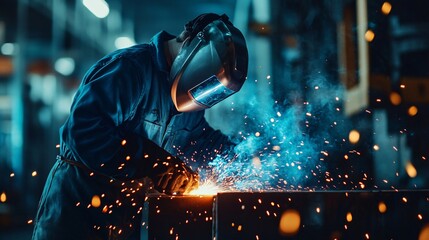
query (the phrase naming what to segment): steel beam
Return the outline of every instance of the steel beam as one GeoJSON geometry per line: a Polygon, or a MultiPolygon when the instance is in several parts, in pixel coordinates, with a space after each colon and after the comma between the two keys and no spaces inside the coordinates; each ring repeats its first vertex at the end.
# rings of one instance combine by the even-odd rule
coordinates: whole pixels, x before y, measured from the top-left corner
{"type": "Polygon", "coordinates": [[[240,239],[265,239],[269,240],[284,239],[420,239],[421,235],[429,231],[429,191],[423,190],[407,190],[405,191],[327,191],[305,192],[301,191],[281,192],[231,192],[219,193],[213,197],[183,196],[176,197],[154,196],[148,198],[143,225],[143,239],[213,239],[217,240],[240,239]]]}
{"type": "Polygon", "coordinates": [[[210,240],[212,237],[212,218],[214,196],[162,196],[153,195],[146,198],[145,206],[144,206],[141,235],[142,235],[142,239],[149,239],[153,240],[158,239],[166,240],[187,239],[210,240]]]}

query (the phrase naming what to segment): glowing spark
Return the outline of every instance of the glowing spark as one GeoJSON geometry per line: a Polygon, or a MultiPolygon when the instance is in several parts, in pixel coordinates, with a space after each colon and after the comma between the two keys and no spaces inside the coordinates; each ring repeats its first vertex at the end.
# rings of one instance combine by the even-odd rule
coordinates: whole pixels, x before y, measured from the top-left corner
{"type": "Polygon", "coordinates": [[[393,105],[398,106],[400,104],[402,100],[400,95],[396,92],[392,92],[390,95],[390,100],[393,105]]]}
{"type": "Polygon", "coordinates": [[[320,213],[320,208],[318,206],[316,209],[317,214],[318,213],[320,213]]]}
{"type": "Polygon", "coordinates": [[[206,181],[202,183],[200,183],[200,185],[197,189],[190,191],[192,192],[187,193],[187,195],[208,195],[206,196],[216,195],[217,193],[222,191],[222,188],[216,185],[214,182],[210,181],[206,181]]]}
{"type": "Polygon", "coordinates": [[[0,196],[0,202],[4,203],[5,201],[6,203],[7,197],[5,192],[4,192],[2,192],[0,196]]]}
{"type": "Polygon", "coordinates": [[[382,5],[381,10],[384,15],[388,15],[391,12],[392,6],[389,2],[384,2],[382,5]]]}
{"type": "Polygon", "coordinates": [[[368,42],[372,42],[373,41],[375,37],[375,33],[371,30],[367,30],[365,34],[365,38],[368,42]]]}
{"type": "Polygon", "coordinates": [[[27,224],[32,224],[33,222],[33,220],[31,219],[27,221],[27,224]]]}
{"type": "Polygon", "coordinates": [[[279,225],[279,230],[282,235],[289,236],[296,235],[298,232],[300,227],[301,221],[299,212],[295,210],[291,209],[287,210],[282,214],[279,225]]]}
{"type": "Polygon", "coordinates": [[[33,171],[31,175],[34,177],[37,176],[37,171],[33,171]]]}
{"type": "Polygon", "coordinates": [[[91,203],[92,206],[96,208],[100,207],[101,203],[101,200],[99,196],[98,195],[94,195],[92,198],[91,203]]]}
{"type": "Polygon", "coordinates": [[[256,132],[255,135],[257,137],[259,137],[261,135],[260,132],[256,132]]]}
{"type": "Polygon", "coordinates": [[[122,140],[121,144],[122,146],[126,145],[127,141],[125,140],[126,139],[122,140]]]}
{"type": "Polygon", "coordinates": [[[347,222],[352,222],[353,216],[352,218],[352,214],[353,213],[349,212],[346,214],[346,218],[347,222]]]}
{"type": "Polygon", "coordinates": [[[380,149],[378,145],[374,145],[373,148],[376,152],[377,151],[380,149]]]}
{"type": "Polygon", "coordinates": [[[406,171],[407,173],[410,178],[415,178],[417,175],[417,171],[413,164],[409,161],[408,161],[406,165],[406,171]]]}
{"type": "Polygon", "coordinates": [[[378,207],[379,212],[383,214],[384,213],[387,211],[387,207],[385,203],[383,202],[379,202],[378,207]]]}
{"type": "Polygon", "coordinates": [[[415,106],[411,106],[410,108],[409,106],[408,112],[409,116],[415,116],[418,112],[418,108],[415,106]]]}
{"type": "Polygon", "coordinates": [[[238,231],[241,231],[242,229],[242,225],[239,225],[237,228],[238,231]]]}
{"type": "Polygon", "coordinates": [[[402,199],[404,203],[407,203],[407,198],[403,197],[402,199]]]}
{"type": "Polygon", "coordinates": [[[424,226],[423,227],[420,232],[419,237],[418,239],[421,240],[429,239],[429,224],[427,224],[424,226]]]}
{"type": "Polygon", "coordinates": [[[349,139],[350,143],[355,144],[359,141],[360,137],[360,133],[356,130],[351,130],[349,133],[349,139]]]}
{"type": "Polygon", "coordinates": [[[418,214],[417,216],[419,220],[422,220],[423,218],[422,214],[418,214]]]}

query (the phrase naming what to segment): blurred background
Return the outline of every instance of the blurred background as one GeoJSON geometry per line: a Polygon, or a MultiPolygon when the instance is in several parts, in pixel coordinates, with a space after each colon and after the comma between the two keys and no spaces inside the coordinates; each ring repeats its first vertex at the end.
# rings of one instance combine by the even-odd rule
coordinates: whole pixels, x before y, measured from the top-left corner
{"type": "Polygon", "coordinates": [[[149,0],[0,0],[0,239],[29,239],[41,191],[58,150],[58,129],[67,117],[74,94],[88,68],[100,58],[113,50],[147,42],[159,31],[164,30],[176,35],[182,31],[184,23],[203,12],[226,13],[247,38],[250,58],[248,79],[241,92],[207,112],[207,118],[211,125],[230,135],[241,135],[250,109],[264,119],[264,109],[297,109],[297,124],[313,142],[320,142],[313,148],[323,169],[322,174],[310,173],[298,188],[307,189],[426,189],[429,185],[428,156],[429,72],[429,2],[422,0],[401,1],[397,0],[201,0],[197,1],[149,0]]]}

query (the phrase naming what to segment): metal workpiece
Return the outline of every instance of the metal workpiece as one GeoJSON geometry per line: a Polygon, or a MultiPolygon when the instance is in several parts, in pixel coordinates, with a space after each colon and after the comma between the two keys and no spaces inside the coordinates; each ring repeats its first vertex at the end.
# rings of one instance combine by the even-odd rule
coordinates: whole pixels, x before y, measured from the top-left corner
{"type": "Polygon", "coordinates": [[[429,230],[429,191],[423,190],[395,191],[316,191],[258,192],[223,192],[213,196],[149,196],[146,201],[142,227],[142,239],[207,239],[218,240],[241,239],[264,239],[268,240],[285,239],[416,239],[429,230]]]}
{"type": "Polygon", "coordinates": [[[141,233],[141,239],[152,239],[150,240],[160,239],[164,240],[189,239],[208,240],[212,239],[212,232],[213,208],[214,196],[178,196],[156,195],[151,195],[146,198],[143,215],[141,233]]]}
{"type": "Polygon", "coordinates": [[[274,192],[232,193],[218,193],[216,197],[215,218],[214,222],[216,239],[265,239],[269,240],[282,239],[418,239],[419,234],[423,231],[428,231],[428,219],[424,219],[429,215],[429,191],[317,191],[315,192],[274,192]]]}

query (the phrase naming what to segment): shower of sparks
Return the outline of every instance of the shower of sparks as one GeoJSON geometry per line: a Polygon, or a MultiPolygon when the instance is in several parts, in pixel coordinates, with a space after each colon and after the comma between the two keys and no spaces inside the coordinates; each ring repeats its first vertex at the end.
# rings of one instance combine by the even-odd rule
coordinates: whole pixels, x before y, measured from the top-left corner
{"type": "MultiPolygon", "coordinates": [[[[356,173],[327,171],[325,165],[332,157],[339,156],[350,164],[362,154],[358,149],[348,149],[339,155],[331,150],[339,144],[357,144],[363,137],[357,129],[346,129],[340,108],[336,106],[334,101],[322,100],[327,95],[321,94],[306,101],[291,106],[283,107],[274,104],[274,108],[268,107],[261,110],[250,109],[244,116],[245,126],[239,131],[239,141],[232,154],[219,153],[217,157],[210,162],[207,168],[200,169],[201,181],[198,188],[186,194],[196,196],[213,196],[220,192],[237,191],[258,191],[313,190],[313,187],[332,187],[336,188],[335,183],[339,183],[351,189],[365,189],[370,186],[364,184],[369,178],[366,173],[356,173]],[[348,173],[356,177],[361,174],[360,180],[350,179],[348,173]]],[[[300,212],[292,208],[280,214],[279,231],[283,236],[291,236],[298,233],[302,225],[300,212]]],[[[102,195],[93,195],[90,204],[77,202],[76,207],[100,208],[102,214],[111,214],[114,209],[113,205],[104,205],[101,200],[106,196],[102,195]]],[[[415,167],[409,160],[405,167],[406,172],[410,178],[414,178],[418,175],[415,167]]],[[[258,199],[258,204],[251,206],[241,205],[241,210],[264,208],[263,199],[258,199]]],[[[352,221],[357,221],[359,216],[354,220],[351,212],[347,212],[345,218],[347,222],[344,226],[345,231],[349,228],[352,221]]],[[[385,202],[378,202],[378,212],[384,214],[388,210],[385,202]]],[[[230,224],[238,231],[246,231],[246,225],[230,224]]],[[[327,88],[322,84],[313,86],[314,91],[321,92],[327,88]]],[[[408,111],[409,116],[415,116],[418,112],[417,107],[413,106],[408,111]]],[[[367,41],[372,41],[376,35],[370,30],[366,34],[367,41]]],[[[276,212],[264,210],[266,217],[278,217],[276,212]]],[[[136,193],[139,189],[128,188],[124,187],[121,192],[127,192],[136,193]]],[[[6,202],[6,192],[0,194],[0,202],[6,202]]],[[[110,226],[109,228],[122,235],[123,230],[110,226]]],[[[171,227],[168,234],[178,236],[175,229],[171,227]]],[[[375,144],[371,147],[375,151],[380,151],[380,146],[375,144]]],[[[123,205],[129,204],[135,208],[137,204],[132,200],[123,205]]],[[[394,95],[391,103],[401,103],[394,95]]],[[[370,239],[370,234],[363,232],[365,239],[370,239]]],[[[321,207],[315,209],[316,214],[321,214],[321,207]]],[[[402,197],[402,203],[408,203],[408,198],[402,197]]],[[[128,141],[122,140],[120,144],[124,147],[128,141]]],[[[124,161],[130,161],[132,157],[127,155],[124,161]]],[[[417,218],[422,221],[423,215],[418,213],[417,218]]],[[[398,152],[398,147],[392,145],[393,151],[398,152]]],[[[36,170],[30,174],[34,177],[38,175],[36,170]]],[[[117,200],[116,204],[119,208],[123,203],[117,200]]],[[[213,217],[205,217],[205,221],[211,221],[213,217]]],[[[141,213],[143,207],[139,207],[137,213],[141,213]]],[[[100,230],[100,226],[94,225],[94,229],[100,230]]],[[[27,223],[32,224],[33,220],[29,219],[27,223]]],[[[335,97],[335,101],[339,101],[340,97],[335,97]]],[[[426,160],[426,156],[421,156],[422,160],[426,160]]],[[[14,177],[15,173],[10,173],[10,177],[14,177]]],[[[271,206],[276,206],[275,202],[271,202],[271,206]]],[[[369,110],[365,110],[369,114],[373,113],[369,110]]],[[[125,167],[124,163],[118,169],[125,167]]],[[[143,158],[150,158],[148,154],[143,158]]],[[[189,224],[189,219],[184,222],[189,224]]],[[[133,196],[127,193],[127,197],[133,196]]],[[[158,208],[157,213],[162,211],[158,208]]],[[[260,239],[257,234],[255,238],[260,239]]],[[[142,227],[147,223],[143,222],[142,227]]],[[[387,184],[387,180],[382,181],[387,184]]],[[[268,74],[267,79],[271,78],[268,74]]]]}
{"type": "Polygon", "coordinates": [[[217,183],[208,180],[203,182],[202,182],[198,188],[188,193],[187,195],[215,195],[219,192],[221,192],[224,190],[219,186],[215,184],[217,183]]]}
{"type": "MultiPolygon", "coordinates": [[[[317,93],[311,98],[315,101],[307,101],[285,106],[271,98],[267,103],[259,103],[256,99],[249,98],[248,106],[243,106],[243,124],[237,135],[232,137],[236,139],[237,144],[232,152],[225,153],[221,152],[215,158],[208,161],[208,165],[199,171],[201,182],[209,180],[224,191],[273,191],[296,190],[310,190],[314,188],[321,188],[320,183],[326,167],[325,161],[336,156],[331,152],[336,144],[347,137],[342,124],[344,118],[342,113],[337,111],[337,98],[326,98],[322,92],[330,89],[332,96],[338,96],[339,89],[327,85],[322,82],[312,85],[317,93]],[[261,104],[268,107],[260,108],[261,104]]],[[[333,176],[326,176],[324,182],[333,182],[333,176]]],[[[356,188],[362,187],[360,183],[356,188]]]]}

